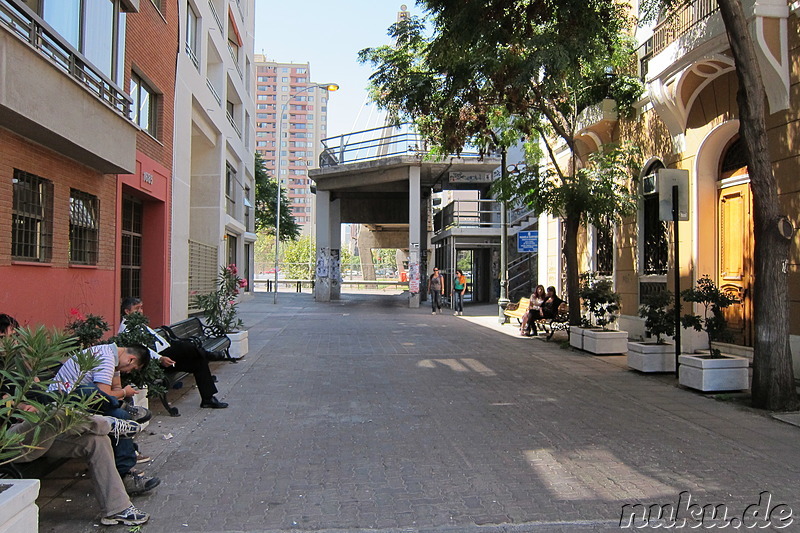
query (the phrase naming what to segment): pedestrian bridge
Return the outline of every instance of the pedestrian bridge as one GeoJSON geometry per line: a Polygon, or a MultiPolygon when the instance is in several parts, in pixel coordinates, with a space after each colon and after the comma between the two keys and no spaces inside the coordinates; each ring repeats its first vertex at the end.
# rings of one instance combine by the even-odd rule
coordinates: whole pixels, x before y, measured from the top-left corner
{"type": "Polygon", "coordinates": [[[419,307],[419,293],[423,288],[433,228],[431,193],[449,189],[479,190],[484,198],[500,165],[500,158],[481,156],[478,152],[465,150],[458,154],[434,155],[420,136],[406,124],[365,130],[322,140],[324,149],[320,159],[320,168],[309,171],[309,177],[316,183],[316,244],[315,297],[319,302],[339,299],[341,291],[340,251],[341,247],[340,224],[349,223],[368,225],[382,247],[408,250],[410,307],[419,307]]]}

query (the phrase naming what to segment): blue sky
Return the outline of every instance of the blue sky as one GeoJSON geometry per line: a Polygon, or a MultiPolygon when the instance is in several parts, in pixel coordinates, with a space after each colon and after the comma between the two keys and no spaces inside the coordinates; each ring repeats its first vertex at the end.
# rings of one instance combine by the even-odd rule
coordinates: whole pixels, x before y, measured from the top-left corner
{"type": "Polygon", "coordinates": [[[371,67],[357,63],[357,54],[360,49],[391,43],[386,31],[395,21],[401,5],[405,3],[412,14],[421,16],[421,11],[412,1],[366,0],[255,0],[256,8],[255,33],[255,53],[263,54],[270,60],[283,62],[310,63],[312,81],[325,83],[332,82],[340,84],[340,90],[331,94],[328,113],[328,137],[381,125],[374,105],[364,107],[367,94],[366,88],[371,67]]]}

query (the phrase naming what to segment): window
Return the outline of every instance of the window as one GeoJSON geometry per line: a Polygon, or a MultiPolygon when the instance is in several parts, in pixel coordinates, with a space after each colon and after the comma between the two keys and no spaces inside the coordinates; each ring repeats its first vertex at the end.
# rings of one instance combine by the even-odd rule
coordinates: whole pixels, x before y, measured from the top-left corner
{"type": "Polygon", "coordinates": [[[613,228],[609,226],[605,227],[595,227],[595,246],[596,260],[595,269],[600,276],[611,276],[613,273],[613,228]]]}
{"type": "Polygon", "coordinates": [[[141,128],[154,137],[157,136],[156,126],[157,122],[156,111],[156,93],[137,75],[132,72],[130,84],[130,92],[133,102],[131,119],[141,128]]]}
{"type": "Polygon", "coordinates": [[[14,173],[12,226],[12,258],[18,260],[41,262],[50,262],[52,246],[53,204],[53,182],[15,168],[14,173]]]}
{"type": "Polygon", "coordinates": [[[199,67],[199,64],[197,54],[197,47],[198,37],[197,33],[198,23],[198,17],[190,2],[187,6],[186,41],[186,51],[196,67],[199,67]]]}
{"type": "Polygon", "coordinates": [[[131,196],[123,195],[121,239],[121,296],[126,297],[141,297],[142,237],[143,225],[143,205],[141,201],[131,196]]]}
{"type": "Polygon", "coordinates": [[[261,82],[265,82],[269,81],[269,78],[266,76],[258,76],[257,79],[257,81],[261,82]]]}
{"type": "Polygon", "coordinates": [[[234,184],[236,180],[236,170],[228,163],[226,163],[226,180],[225,184],[226,206],[226,210],[227,214],[233,216],[235,208],[234,189],[234,184]]]}
{"type": "MultiPolygon", "coordinates": [[[[667,222],[659,220],[659,201],[657,193],[644,195],[643,210],[643,230],[641,234],[644,240],[642,248],[643,275],[666,275],[668,270],[668,231],[667,222]]],[[[664,167],[662,163],[658,162],[651,166],[646,174],[653,174],[659,169],[664,167]]]]}
{"type": "Polygon", "coordinates": [[[305,68],[296,68],[295,70],[296,74],[305,74],[307,73],[307,69],[305,68]]]}
{"type": "Polygon", "coordinates": [[[262,101],[266,101],[268,100],[267,95],[259,95],[261,94],[257,95],[257,100],[262,101]]]}
{"type": "Polygon", "coordinates": [[[96,265],[98,260],[99,240],[99,200],[96,196],[71,188],[70,195],[69,256],[70,262],[75,264],[96,265]]]}

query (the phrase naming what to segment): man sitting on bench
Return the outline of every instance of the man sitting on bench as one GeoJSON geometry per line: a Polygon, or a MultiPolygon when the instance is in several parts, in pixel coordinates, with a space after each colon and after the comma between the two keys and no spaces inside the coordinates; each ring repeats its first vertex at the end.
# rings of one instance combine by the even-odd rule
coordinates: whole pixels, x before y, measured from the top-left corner
{"type": "MultiPolygon", "coordinates": [[[[194,344],[187,341],[177,341],[169,342],[148,326],[148,330],[155,338],[156,346],[155,350],[150,350],[151,356],[158,359],[163,367],[193,374],[201,397],[201,408],[211,408],[216,409],[227,408],[228,404],[217,399],[215,395],[218,391],[214,383],[214,379],[208,365],[208,355],[194,344]]],[[[125,317],[132,313],[142,313],[143,303],[140,298],[127,298],[122,301],[121,310],[122,319],[119,329],[120,333],[125,331],[126,327],[125,317]]]]}

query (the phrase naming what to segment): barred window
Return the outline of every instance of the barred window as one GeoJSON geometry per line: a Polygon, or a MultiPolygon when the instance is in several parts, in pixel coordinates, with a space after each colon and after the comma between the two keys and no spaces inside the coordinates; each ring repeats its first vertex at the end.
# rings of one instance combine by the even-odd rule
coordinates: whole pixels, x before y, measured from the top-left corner
{"type": "Polygon", "coordinates": [[[70,221],[69,254],[70,262],[75,264],[96,265],[98,260],[99,238],[99,198],[75,189],[70,189],[70,221]]]}
{"type": "Polygon", "coordinates": [[[141,201],[129,195],[124,195],[123,200],[121,244],[121,294],[125,297],[141,297],[141,280],[143,221],[143,205],[141,201]]]}
{"type": "Polygon", "coordinates": [[[50,261],[52,248],[53,206],[53,185],[51,181],[14,168],[13,189],[12,239],[12,258],[18,260],[41,262],[45,263],[50,261]]]}
{"type": "Polygon", "coordinates": [[[596,227],[595,235],[596,271],[603,276],[611,276],[613,273],[613,227],[596,227]]]}
{"type": "MultiPolygon", "coordinates": [[[[659,200],[657,192],[643,196],[643,227],[640,234],[643,238],[642,256],[643,274],[648,275],[666,275],[668,270],[668,223],[659,219],[659,200]]],[[[646,174],[652,174],[665,166],[659,162],[655,162],[648,170],[646,174]]]]}

